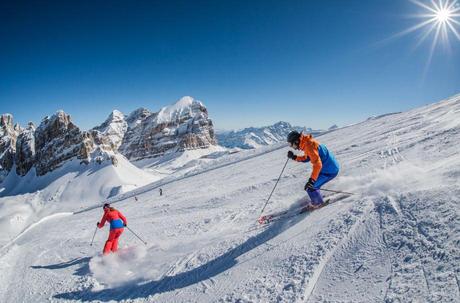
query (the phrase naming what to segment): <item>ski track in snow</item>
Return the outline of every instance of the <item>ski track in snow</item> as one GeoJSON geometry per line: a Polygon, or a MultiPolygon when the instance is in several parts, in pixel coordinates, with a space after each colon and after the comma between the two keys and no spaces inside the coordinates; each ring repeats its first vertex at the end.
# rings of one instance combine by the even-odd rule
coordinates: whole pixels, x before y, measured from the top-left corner
{"type": "MultiPolygon", "coordinates": [[[[126,229],[122,236],[120,253],[105,260],[98,255],[107,235],[107,229],[97,231],[94,247],[89,246],[96,222],[100,219],[101,213],[99,205],[70,214],[51,215],[31,226],[2,248],[0,259],[0,302],[262,302],[460,302],[460,239],[459,198],[460,157],[456,144],[460,139],[460,95],[449,100],[403,113],[390,115],[370,120],[328,133],[320,138],[337,156],[342,165],[341,176],[324,187],[360,193],[312,212],[277,220],[265,226],[257,226],[255,222],[284,162],[287,148],[278,146],[219,159],[186,175],[154,183],[111,199],[128,218],[129,226],[148,242],[146,247],[126,229]],[[156,190],[161,187],[165,194],[160,198],[156,190]]],[[[288,209],[293,210],[303,197],[302,189],[310,170],[309,165],[290,162],[267,208],[267,213],[288,209]]]]}

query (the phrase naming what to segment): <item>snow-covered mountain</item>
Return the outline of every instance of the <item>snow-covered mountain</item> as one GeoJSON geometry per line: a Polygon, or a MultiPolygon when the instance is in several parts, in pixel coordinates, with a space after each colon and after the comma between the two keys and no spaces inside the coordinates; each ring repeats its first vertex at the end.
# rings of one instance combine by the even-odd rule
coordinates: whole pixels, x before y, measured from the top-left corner
{"type": "MultiPolygon", "coordinates": [[[[46,203],[39,194],[0,198],[0,213],[5,213],[6,206],[17,202],[16,214],[0,220],[1,241],[0,258],[0,302],[7,302],[190,302],[459,302],[460,298],[458,285],[459,263],[460,189],[458,181],[460,174],[460,94],[443,101],[406,112],[379,117],[322,134],[318,139],[334,152],[341,165],[340,175],[323,188],[355,193],[351,195],[337,195],[322,191],[331,198],[332,204],[311,213],[288,216],[264,226],[257,225],[256,221],[273,187],[278,184],[264,213],[294,211],[306,197],[303,187],[310,172],[310,164],[289,161],[278,183],[280,171],[286,162],[287,145],[282,143],[223,156],[205,163],[199,163],[189,174],[158,181],[111,198],[112,205],[127,215],[129,228],[121,236],[119,253],[102,258],[100,254],[109,230],[95,231],[95,224],[103,214],[99,203],[87,203],[88,207],[75,211],[75,204],[54,203],[52,211],[33,225],[22,224],[20,212],[46,203]],[[143,245],[131,230],[148,243],[143,245]],[[15,231],[16,222],[23,225],[15,231]],[[94,235],[94,245],[89,246],[94,235]]],[[[93,186],[96,191],[104,180],[114,175],[131,179],[137,175],[112,171],[97,176],[91,171],[87,171],[87,184],[72,184],[75,195],[84,186],[93,186]]],[[[105,162],[103,166],[111,170],[114,166],[105,162]]]]}
{"type": "Polygon", "coordinates": [[[117,151],[121,145],[124,137],[128,129],[128,124],[125,118],[124,114],[117,110],[113,110],[107,119],[101,125],[94,128],[92,130],[94,137],[99,138],[102,142],[104,137],[109,142],[112,149],[117,151]]]}
{"type": "Polygon", "coordinates": [[[52,115],[45,117],[37,128],[31,122],[25,129],[19,128],[14,135],[10,135],[12,147],[9,149],[13,152],[12,159],[16,170],[12,172],[21,176],[25,176],[33,168],[36,175],[41,176],[53,171],[68,162],[74,159],[78,159],[82,165],[86,165],[93,161],[100,163],[106,160],[110,160],[114,163],[116,160],[114,155],[116,151],[107,143],[94,137],[90,132],[82,131],[72,122],[70,115],[61,110],[52,115]]]}
{"type": "Polygon", "coordinates": [[[188,96],[182,98],[174,104],[170,106],[164,107],[158,112],[151,112],[147,109],[141,108],[133,112],[126,118],[127,128],[118,151],[130,160],[135,161],[162,156],[168,153],[182,152],[186,150],[205,149],[216,145],[212,120],[208,117],[208,112],[203,103],[188,96]]]}
{"type": "Polygon", "coordinates": [[[294,126],[286,122],[281,121],[270,126],[262,127],[251,127],[236,131],[219,131],[216,136],[219,145],[228,148],[252,149],[280,142],[285,142],[288,133],[293,130],[304,131],[316,135],[322,132],[321,130],[313,130],[310,128],[306,129],[302,127],[294,126]]]}
{"type": "Polygon", "coordinates": [[[217,147],[212,122],[208,117],[207,108],[199,101],[195,100],[191,97],[184,97],[173,105],[162,108],[159,112],[152,112],[143,108],[136,110],[126,117],[121,112],[114,110],[109,116],[104,123],[88,131],[83,131],[73,123],[70,116],[61,110],[50,116],[45,117],[37,128],[31,122],[24,130],[18,125],[13,125],[13,115],[5,114],[0,117],[0,183],[15,168],[13,172],[23,177],[33,168],[38,177],[51,172],[74,159],[79,159],[82,165],[88,165],[92,160],[100,164],[104,161],[111,161],[114,166],[117,162],[117,154],[121,154],[132,161],[158,157],[170,153],[182,153],[187,150],[206,149],[213,147],[217,147]]]}
{"type": "Polygon", "coordinates": [[[156,113],[144,108],[139,108],[126,116],[117,110],[113,111],[103,124],[91,130],[93,136],[109,142],[114,149],[129,159],[132,163],[146,171],[163,176],[178,172],[181,169],[183,174],[197,162],[203,161],[201,158],[226,152],[224,148],[218,146],[215,138],[213,124],[203,103],[190,97],[183,97],[174,104],[164,107],[156,113]]]}

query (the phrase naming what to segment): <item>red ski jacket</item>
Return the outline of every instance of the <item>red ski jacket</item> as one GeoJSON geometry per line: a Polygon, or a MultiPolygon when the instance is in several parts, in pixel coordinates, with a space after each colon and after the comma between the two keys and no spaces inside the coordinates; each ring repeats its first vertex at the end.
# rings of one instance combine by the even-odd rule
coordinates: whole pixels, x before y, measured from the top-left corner
{"type": "Polygon", "coordinates": [[[127,220],[123,214],[117,210],[113,208],[109,208],[105,210],[104,209],[104,214],[98,226],[101,229],[104,225],[107,220],[110,224],[111,229],[122,228],[127,225],[127,220]]]}

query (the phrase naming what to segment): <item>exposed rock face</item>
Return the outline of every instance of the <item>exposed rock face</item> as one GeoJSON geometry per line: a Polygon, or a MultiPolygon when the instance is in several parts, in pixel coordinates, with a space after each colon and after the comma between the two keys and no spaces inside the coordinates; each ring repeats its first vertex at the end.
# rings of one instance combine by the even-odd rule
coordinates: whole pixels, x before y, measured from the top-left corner
{"type": "Polygon", "coordinates": [[[28,127],[21,132],[17,139],[16,146],[16,154],[15,158],[16,168],[16,173],[22,176],[26,175],[28,171],[32,168],[35,160],[35,136],[34,138],[35,127],[33,123],[29,121],[28,127]]]}
{"type": "Polygon", "coordinates": [[[82,131],[71,121],[71,117],[63,111],[58,111],[55,115],[45,117],[37,129],[31,122],[26,129],[22,129],[17,125],[13,126],[13,117],[9,114],[0,115],[0,183],[16,164],[16,173],[21,176],[25,175],[34,167],[37,175],[41,176],[56,169],[71,159],[79,159],[82,164],[87,164],[93,160],[99,164],[105,161],[109,161],[116,166],[118,162],[116,153],[119,152],[131,160],[135,160],[162,155],[167,152],[189,149],[205,148],[217,144],[214,135],[212,122],[208,117],[207,110],[202,103],[190,97],[184,97],[172,106],[162,108],[157,114],[141,107],[126,117],[115,109],[103,124],[88,131],[82,131]]]}
{"type": "Polygon", "coordinates": [[[4,114],[0,116],[0,183],[13,167],[14,163],[14,159],[16,148],[16,141],[20,131],[20,127],[17,125],[13,126],[13,116],[10,114],[4,114]]]}
{"type": "Polygon", "coordinates": [[[35,142],[36,160],[35,164],[37,175],[43,175],[53,170],[61,165],[65,161],[75,157],[81,159],[85,158],[88,154],[86,151],[86,147],[83,143],[84,137],[80,129],[71,122],[70,116],[66,114],[62,111],[58,111],[55,115],[45,117],[40,125],[35,132],[35,142]]]}
{"type": "Polygon", "coordinates": [[[158,113],[153,113],[146,109],[141,108],[130,114],[126,120],[128,124],[128,129],[119,148],[119,152],[131,160],[139,160],[145,158],[160,156],[168,152],[181,151],[188,149],[206,148],[217,143],[214,133],[212,121],[209,119],[207,109],[201,102],[189,97],[184,97],[174,104],[174,105],[162,108],[158,113]]]}
{"type": "Polygon", "coordinates": [[[97,144],[103,145],[107,145],[112,150],[118,150],[122,143],[125,134],[128,128],[128,124],[123,114],[119,110],[114,110],[107,119],[104,123],[97,127],[93,128],[92,133],[94,138],[98,141],[97,144]]]}
{"type": "MultiPolygon", "coordinates": [[[[80,159],[82,164],[88,164],[93,158],[98,164],[109,160],[113,162],[112,156],[114,152],[113,143],[110,139],[110,137],[102,136],[98,130],[82,131],[71,121],[71,117],[62,111],[58,111],[55,115],[46,117],[34,132],[35,150],[34,165],[38,176],[43,175],[61,166],[67,161],[74,158],[80,159]]],[[[22,174],[31,167],[29,163],[21,172],[22,174]]]]}

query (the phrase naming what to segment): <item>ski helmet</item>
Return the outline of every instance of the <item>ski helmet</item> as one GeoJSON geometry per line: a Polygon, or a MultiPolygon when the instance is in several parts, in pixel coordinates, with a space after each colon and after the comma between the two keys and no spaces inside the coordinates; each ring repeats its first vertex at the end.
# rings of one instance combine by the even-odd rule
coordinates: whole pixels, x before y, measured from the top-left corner
{"type": "Polygon", "coordinates": [[[110,206],[110,204],[109,203],[106,203],[103,205],[103,209],[109,208],[110,206]]]}
{"type": "Polygon", "coordinates": [[[287,142],[291,144],[291,145],[299,140],[300,136],[300,133],[294,130],[295,131],[291,131],[288,135],[287,138],[287,142]]]}

